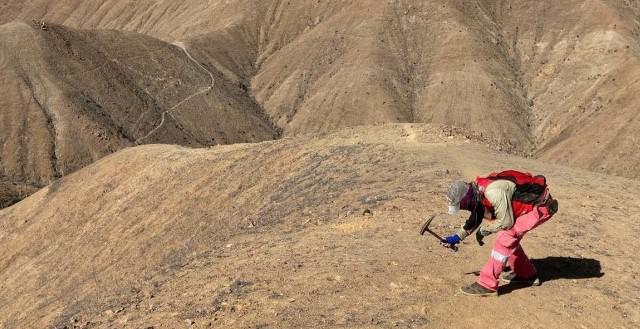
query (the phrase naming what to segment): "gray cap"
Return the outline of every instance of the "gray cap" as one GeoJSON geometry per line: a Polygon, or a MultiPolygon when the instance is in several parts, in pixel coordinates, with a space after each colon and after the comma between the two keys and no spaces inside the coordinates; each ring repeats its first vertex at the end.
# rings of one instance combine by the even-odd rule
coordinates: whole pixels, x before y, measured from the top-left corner
{"type": "Polygon", "coordinates": [[[447,192],[447,196],[449,203],[449,214],[456,214],[460,209],[460,202],[466,194],[469,188],[469,184],[463,181],[453,181],[449,187],[447,192]]]}

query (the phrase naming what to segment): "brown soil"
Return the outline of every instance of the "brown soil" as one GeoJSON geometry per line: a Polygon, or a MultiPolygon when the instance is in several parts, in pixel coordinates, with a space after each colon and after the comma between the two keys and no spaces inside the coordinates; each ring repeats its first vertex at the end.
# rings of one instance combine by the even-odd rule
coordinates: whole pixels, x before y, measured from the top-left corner
{"type": "Polygon", "coordinates": [[[256,2],[251,0],[213,1],[188,0],[179,3],[168,0],[153,1],[111,0],[100,2],[73,0],[51,2],[43,0],[13,1],[2,3],[0,22],[35,18],[85,29],[114,29],[131,31],[156,37],[168,42],[183,41],[193,46],[192,52],[209,67],[217,69],[230,80],[246,86],[269,116],[287,135],[330,131],[346,126],[396,122],[430,122],[456,126],[505,142],[543,159],[635,178],[640,174],[638,145],[640,81],[636,78],[640,73],[640,3],[636,1],[506,1],[484,0],[472,2],[455,0],[439,1],[319,1],[315,2],[268,0],[256,2]]]}
{"type": "Polygon", "coordinates": [[[34,186],[30,186],[19,182],[12,181],[6,177],[0,176],[0,209],[10,206],[20,201],[38,190],[38,188],[34,186]]]}
{"type": "Polygon", "coordinates": [[[126,149],[66,177],[16,205],[0,212],[0,280],[3,292],[0,302],[0,323],[7,328],[43,327],[114,328],[184,328],[188,327],[263,328],[337,327],[360,328],[397,327],[598,328],[603,327],[634,328],[640,325],[635,230],[640,204],[633,193],[638,182],[502,154],[460,137],[451,137],[447,128],[419,125],[397,125],[351,129],[324,136],[302,136],[279,141],[198,149],[155,145],[126,149]],[[480,299],[459,295],[457,288],[476,279],[474,275],[489,255],[490,246],[480,247],[470,239],[457,254],[441,248],[433,238],[418,236],[417,229],[428,214],[439,213],[433,229],[443,234],[454,230],[465,218],[442,215],[446,207],[443,194],[449,181],[463,177],[469,178],[499,168],[522,168],[547,175],[561,211],[549,222],[526,236],[523,246],[537,263],[545,282],[538,288],[501,287],[501,297],[480,299]]]}
{"type": "Polygon", "coordinates": [[[640,175],[639,120],[640,68],[640,4],[636,1],[473,1],[323,1],[315,2],[268,0],[199,1],[78,1],[10,0],[0,6],[0,82],[9,87],[0,92],[2,174],[24,184],[42,186],[117,150],[139,143],[163,143],[197,146],[262,141],[279,137],[330,131],[350,126],[403,122],[423,122],[449,125],[505,146],[505,150],[596,171],[636,178],[640,175]],[[15,23],[16,18],[36,25],[15,23]]]}
{"type": "Polygon", "coordinates": [[[0,209],[0,240],[0,327],[5,328],[396,328],[640,328],[640,305],[635,235],[640,211],[636,188],[640,172],[640,42],[640,2],[636,0],[543,1],[447,0],[437,1],[127,0],[0,0],[0,209]],[[543,285],[533,288],[502,286],[499,297],[480,300],[460,295],[458,287],[471,282],[490,253],[490,244],[482,248],[469,238],[456,254],[440,247],[434,239],[416,234],[427,215],[438,213],[434,229],[444,235],[456,229],[465,218],[446,216],[444,194],[448,182],[506,168],[522,169],[547,175],[561,210],[552,220],[529,234],[523,244],[542,274],[543,285]]]}
{"type": "Polygon", "coordinates": [[[0,80],[5,87],[0,92],[0,146],[1,172],[15,181],[42,187],[55,179],[85,166],[106,155],[128,146],[150,143],[176,143],[195,147],[219,144],[262,141],[277,138],[279,134],[262,112],[260,106],[237,84],[224,79],[219,71],[208,69],[193,58],[185,45],[176,46],[142,35],[112,31],[78,31],[60,26],[48,25],[44,31],[38,24],[10,23],[0,27],[0,44],[4,66],[0,72],[0,80]]]}

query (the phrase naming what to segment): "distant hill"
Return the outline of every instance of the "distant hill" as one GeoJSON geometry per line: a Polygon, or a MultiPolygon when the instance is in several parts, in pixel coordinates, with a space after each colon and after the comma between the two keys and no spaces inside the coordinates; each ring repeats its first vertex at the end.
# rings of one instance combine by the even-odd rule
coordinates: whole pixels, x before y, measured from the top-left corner
{"type": "Polygon", "coordinates": [[[0,41],[1,61],[0,80],[4,86],[0,91],[0,156],[2,173],[13,180],[34,186],[43,186],[106,155],[128,146],[150,143],[176,143],[189,146],[198,146],[270,140],[278,137],[279,132],[269,121],[261,108],[240,84],[226,80],[218,70],[207,68],[194,59],[183,44],[172,45],[153,38],[129,32],[109,31],[80,31],[56,25],[14,22],[0,26],[0,41]]]}
{"type": "Polygon", "coordinates": [[[0,176],[0,209],[10,206],[20,201],[31,194],[37,191],[37,188],[21,182],[16,182],[11,180],[4,176],[0,176]]]}
{"type": "Polygon", "coordinates": [[[316,2],[267,0],[197,1],[62,1],[27,0],[5,2],[0,21],[36,18],[82,28],[127,30],[149,35],[171,42],[188,40],[200,59],[232,79],[242,81],[271,118],[287,135],[328,131],[347,126],[388,122],[430,122],[457,126],[511,144],[515,148],[541,158],[595,170],[632,177],[640,176],[638,139],[640,82],[636,78],[640,72],[640,4],[636,1],[453,1],[322,1],[316,2]]]}
{"type": "Polygon", "coordinates": [[[518,328],[528,325],[545,328],[640,328],[635,233],[640,206],[635,191],[640,171],[640,0],[568,0],[564,1],[464,0],[297,0],[5,0],[0,2],[0,204],[0,328],[6,328],[384,328],[518,328]],[[457,287],[471,282],[490,252],[489,245],[479,248],[471,236],[456,254],[441,248],[433,237],[418,236],[417,229],[428,214],[436,214],[435,230],[442,235],[454,231],[465,219],[443,215],[446,203],[443,193],[452,179],[467,179],[507,167],[545,174],[561,207],[556,217],[527,236],[524,246],[542,273],[543,286],[527,289],[503,286],[500,297],[479,300],[460,296],[457,287]]]}

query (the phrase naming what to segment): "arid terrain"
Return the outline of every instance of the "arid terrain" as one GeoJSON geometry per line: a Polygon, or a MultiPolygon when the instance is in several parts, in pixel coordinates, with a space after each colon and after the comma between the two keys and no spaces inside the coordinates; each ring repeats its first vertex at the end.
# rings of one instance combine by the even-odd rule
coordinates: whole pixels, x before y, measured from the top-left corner
{"type": "Polygon", "coordinates": [[[636,191],[640,169],[640,0],[527,1],[483,0],[470,1],[350,0],[285,1],[277,0],[8,0],[0,2],[0,267],[0,328],[640,328],[639,266],[635,256],[640,207],[636,191]],[[476,299],[460,295],[457,288],[472,281],[491,251],[469,238],[456,254],[439,246],[435,239],[417,234],[426,216],[438,213],[433,228],[442,234],[453,232],[465,219],[446,215],[444,192],[451,179],[469,179],[507,167],[546,175],[561,212],[526,238],[523,245],[542,273],[541,287],[503,286],[498,298],[476,299]]]}
{"type": "Polygon", "coordinates": [[[387,123],[435,123],[458,127],[504,145],[503,150],[596,171],[637,178],[640,174],[639,119],[640,69],[640,2],[631,0],[548,1],[402,1],[321,1],[239,0],[131,1],[28,0],[0,2],[0,76],[3,82],[0,107],[4,127],[0,133],[3,174],[12,180],[39,188],[116,150],[136,144],[163,143],[197,146],[262,141],[284,136],[330,132],[343,127],[387,123]]]}
{"type": "Polygon", "coordinates": [[[466,328],[490,327],[507,328],[603,328],[634,328],[640,325],[638,271],[635,259],[637,219],[640,206],[633,193],[635,181],[504,155],[461,137],[451,136],[441,127],[408,124],[350,129],[326,136],[306,136],[270,142],[199,149],[156,145],[125,149],[60,180],[1,213],[0,248],[0,280],[3,292],[0,302],[0,322],[6,328],[76,327],[81,328],[257,328],[345,327],[466,328]],[[474,176],[497,168],[524,168],[547,175],[561,210],[552,220],[527,236],[523,245],[538,264],[545,282],[534,288],[503,287],[501,297],[481,299],[459,295],[458,287],[475,279],[474,274],[489,256],[490,246],[480,247],[470,238],[456,254],[439,246],[435,239],[418,235],[418,228],[427,215],[438,213],[434,229],[444,234],[455,229],[465,218],[446,216],[445,188],[451,179],[474,176]]]}
{"type": "Polygon", "coordinates": [[[12,180],[39,187],[125,147],[149,143],[176,143],[194,147],[221,144],[270,140],[279,137],[278,130],[262,112],[261,108],[238,83],[232,83],[222,78],[220,72],[208,69],[193,58],[183,44],[169,44],[156,39],[128,32],[108,31],[78,31],[63,26],[13,22],[0,26],[0,44],[4,65],[0,72],[0,79],[4,87],[0,92],[1,156],[3,174],[12,180]]]}

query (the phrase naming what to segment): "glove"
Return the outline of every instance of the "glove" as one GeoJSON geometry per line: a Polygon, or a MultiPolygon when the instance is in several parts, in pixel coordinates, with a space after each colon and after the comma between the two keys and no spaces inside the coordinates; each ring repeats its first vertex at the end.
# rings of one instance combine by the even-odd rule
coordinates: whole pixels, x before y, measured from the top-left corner
{"type": "Polygon", "coordinates": [[[484,245],[483,238],[491,234],[493,232],[489,232],[484,230],[484,227],[480,227],[476,232],[476,239],[479,245],[482,246],[484,245]]]}
{"type": "Polygon", "coordinates": [[[441,242],[445,244],[447,244],[453,246],[461,242],[461,239],[457,234],[453,234],[444,238],[441,242]]]}

